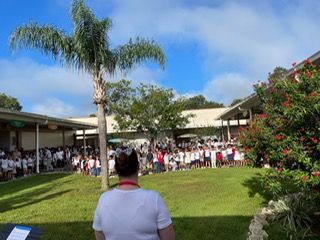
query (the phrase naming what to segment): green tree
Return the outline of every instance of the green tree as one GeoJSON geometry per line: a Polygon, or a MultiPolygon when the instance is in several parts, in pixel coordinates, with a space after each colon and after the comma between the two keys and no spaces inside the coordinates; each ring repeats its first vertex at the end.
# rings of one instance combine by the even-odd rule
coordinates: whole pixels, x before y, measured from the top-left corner
{"type": "Polygon", "coordinates": [[[4,108],[17,111],[21,111],[22,109],[22,107],[17,99],[17,98],[12,97],[3,93],[0,93],[0,108],[4,108]]]}
{"type": "Polygon", "coordinates": [[[234,106],[244,100],[240,98],[236,98],[238,99],[234,99],[230,105],[230,106],[234,106]]]}
{"type": "Polygon", "coordinates": [[[287,69],[280,66],[277,66],[273,71],[273,72],[269,74],[269,79],[280,79],[284,77],[285,77],[288,72],[288,70],[287,69]]]}
{"type": "Polygon", "coordinates": [[[219,134],[220,131],[219,130],[217,127],[209,125],[210,126],[205,126],[205,125],[203,126],[199,126],[195,131],[195,132],[200,139],[206,137],[213,137],[219,134]]]}
{"type": "Polygon", "coordinates": [[[54,26],[47,24],[41,25],[30,20],[29,23],[16,27],[10,37],[10,45],[12,49],[22,47],[39,50],[45,55],[50,56],[55,60],[59,59],[62,66],[70,67],[80,71],[88,72],[93,77],[94,87],[93,95],[94,101],[97,107],[98,117],[99,139],[101,157],[102,177],[102,184],[101,189],[106,190],[109,186],[106,146],[106,120],[105,116],[106,94],[104,75],[113,76],[117,70],[122,71],[127,71],[135,67],[140,63],[148,60],[159,63],[164,69],[165,63],[165,56],[160,46],[152,40],[141,38],[137,38],[134,42],[131,38],[128,43],[112,49],[108,33],[112,26],[112,21],[108,17],[98,20],[90,9],[85,4],[84,0],[75,0],[71,1],[70,14],[73,26],[73,32],[69,35],[64,31],[54,26]]]}
{"type": "Polygon", "coordinates": [[[245,148],[245,157],[256,165],[268,163],[272,166],[264,179],[264,185],[276,194],[284,192],[279,180],[284,179],[290,179],[304,190],[310,193],[320,191],[320,180],[318,176],[320,169],[319,163],[320,155],[320,72],[310,60],[306,60],[304,66],[290,75],[269,74],[269,78],[268,83],[262,82],[254,86],[256,92],[262,101],[263,107],[263,114],[256,115],[245,130],[242,132],[241,141],[245,148]]]}
{"type": "Polygon", "coordinates": [[[134,89],[130,86],[131,82],[131,81],[123,79],[121,80],[113,83],[109,82],[106,83],[107,99],[108,104],[106,106],[106,111],[108,115],[115,114],[115,110],[117,106],[118,105],[126,101],[123,100],[129,100],[132,96],[133,93],[134,95],[134,89]]]}
{"type": "Polygon", "coordinates": [[[186,99],[185,109],[184,110],[198,109],[209,108],[220,108],[225,106],[221,103],[217,103],[212,101],[208,101],[203,95],[199,95],[189,98],[186,99]]]}
{"type": "MultiPolygon", "coordinates": [[[[158,133],[167,130],[175,129],[184,126],[189,122],[189,118],[194,116],[192,114],[182,115],[185,105],[185,98],[179,98],[176,99],[172,89],[166,89],[147,84],[140,84],[140,86],[134,89],[129,86],[122,93],[128,93],[124,97],[117,100],[117,104],[113,104],[111,110],[115,115],[115,119],[117,122],[119,131],[130,131],[132,130],[144,133],[153,148],[155,138],[157,137],[158,133]]],[[[117,86],[115,82],[114,86],[117,86]]]]}

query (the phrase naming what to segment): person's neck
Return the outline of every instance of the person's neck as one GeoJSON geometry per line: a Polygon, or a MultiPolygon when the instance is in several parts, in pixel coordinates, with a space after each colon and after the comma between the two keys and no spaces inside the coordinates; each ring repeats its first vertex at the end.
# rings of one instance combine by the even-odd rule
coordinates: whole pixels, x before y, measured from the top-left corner
{"type": "Polygon", "coordinates": [[[124,177],[119,177],[119,184],[118,188],[122,190],[131,190],[136,189],[141,187],[138,184],[138,175],[132,175],[134,176],[124,177]]]}

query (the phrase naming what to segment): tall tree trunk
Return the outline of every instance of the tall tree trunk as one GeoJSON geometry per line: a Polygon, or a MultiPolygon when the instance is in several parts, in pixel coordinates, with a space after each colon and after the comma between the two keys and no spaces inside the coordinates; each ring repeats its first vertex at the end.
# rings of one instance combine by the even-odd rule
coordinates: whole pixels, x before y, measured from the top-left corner
{"type": "Polygon", "coordinates": [[[98,119],[99,141],[100,152],[101,168],[101,190],[104,191],[109,190],[108,164],[107,154],[106,137],[107,129],[106,125],[105,106],[107,101],[106,98],[106,87],[105,82],[101,76],[100,72],[94,79],[94,101],[97,106],[98,114],[98,119]]]}
{"type": "Polygon", "coordinates": [[[107,151],[106,140],[106,135],[107,129],[106,125],[105,108],[104,104],[97,104],[98,112],[98,122],[100,150],[101,168],[101,190],[103,191],[108,190],[109,186],[108,167],[107,151]]]}

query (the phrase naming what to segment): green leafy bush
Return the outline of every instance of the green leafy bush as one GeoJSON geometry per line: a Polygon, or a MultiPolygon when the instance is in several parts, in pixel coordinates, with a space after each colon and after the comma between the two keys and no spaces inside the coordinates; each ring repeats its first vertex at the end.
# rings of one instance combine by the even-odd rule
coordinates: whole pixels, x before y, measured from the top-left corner
{"type": "Polygon", "coordinates": [[[288,238],[294,240],[299,240],[306,239],[306,237],[311,236],[312,218],[310,217],[315,210],[311,201],[303,194],[292,194],[281,198],[276,202],[274,204],[274,214],[270,216],[271,223],[279,225],[282,231],[286,232],[288,238]]]}

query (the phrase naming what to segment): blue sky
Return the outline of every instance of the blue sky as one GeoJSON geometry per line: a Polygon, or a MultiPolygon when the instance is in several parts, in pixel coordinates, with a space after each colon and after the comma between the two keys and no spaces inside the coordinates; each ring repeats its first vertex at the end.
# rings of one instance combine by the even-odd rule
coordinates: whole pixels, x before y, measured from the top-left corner
{"type": "MultiPolygon", "coordinates": [[[[167,65],[164,71],[154,65],[144,64],[125,76],[118,75],[113,78],[105,77],[106,81],[117,81],[123,78],[132,80],[135,86],[142,82],[174,89],[177,95],[192,96],[202,94],[209,100],[229,105],[233,99],[245,97],[253,93],[252,84],[266,79],[268,73],[278,66],[290,68],[292,62],[300,62],[319,50],[320,36],[319,23],[320,0],[271,0],[267,1],[237,0],[94,0],[86,0],[87,4],[98,18],[109,16],[113,21],[114,27],[110,33],[110,39],[114,46],[125,43],[132,37],[140,36],[154,39],[162,46],[167,58],[167,65]]],[[[35,51],[21,50],[13,53],[9,50],[8,39],[11,31],[17,26],[27,22],[32,19],[41,23],[50,23],[71,33],[71,25],[68,11],[70,0],[1,0],[0,5],[0,92],[17,98],[23,107],[23,111],[58,117],[84,117],[97,112],[92,99],[93,86],[91,76],[62,68],[48,57],[43,56],[35,51]]]]}

